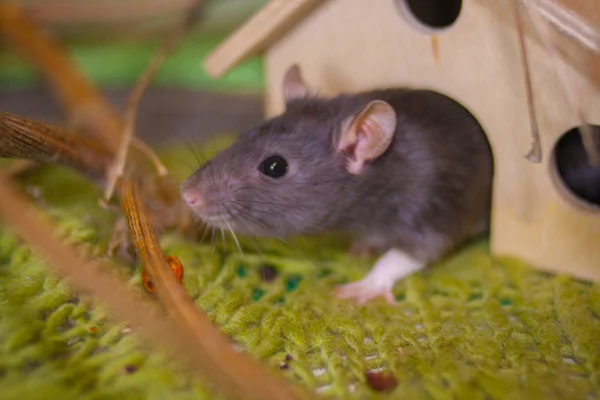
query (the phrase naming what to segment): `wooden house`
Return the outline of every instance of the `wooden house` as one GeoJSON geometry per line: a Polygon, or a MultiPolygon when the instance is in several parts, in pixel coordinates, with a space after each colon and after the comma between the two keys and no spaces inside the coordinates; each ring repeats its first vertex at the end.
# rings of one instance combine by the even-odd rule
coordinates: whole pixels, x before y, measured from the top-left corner
{"type": "MultiPolygon", "coordinates": [[[[220,76],[252,54],[264,54],[266,81],[265,115],[270,116],[283,112],[284,104],[281,87],[284,74],[294,62],[299,65],[309,86],[324,96],[384,87],[408,86],[434,89],[455,98],[473,113],[486,131],[494,152],[495,166],[491,240],[492,251],[498,255],[515,256],[539,268],[568,274],[587,279],[600,280],[600,205],[583,199],[564,182],[556,166],[555,148],[565,133],[576,134],[583,121],[600,126],[600,3],[593,0],[532,0],[526,1],[468,0],[271,0],[204,60],[205,70],[214,77],[220,76]],[[525,157],[532,149],[532,133],[538,130],[541,158],[525,157]]],[[[586,138],[595,138],[600,149],[600,127],[586,138]]]]}

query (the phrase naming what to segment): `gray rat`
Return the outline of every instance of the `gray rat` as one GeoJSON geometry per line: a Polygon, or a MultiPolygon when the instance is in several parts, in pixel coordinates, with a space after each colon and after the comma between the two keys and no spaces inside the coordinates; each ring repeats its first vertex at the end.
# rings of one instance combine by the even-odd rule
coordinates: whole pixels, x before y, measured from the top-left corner
{"type": "Polygon", "coordinates": [[[489,226],[493,165],[492,153],[485,134],[475,118],[461,104],[435,91],[404,88],[375,90],[356,94],[343,94],[333,98],[320,98],[310,94],[298,66],[294,65],[286,73],[283,86],[286,107],[283,113],[244,133],[229,147],[218,154],[187,178],[181,188],[183,198],[191,209],[209,225],[256,237],[279,237],[341,231],[353,233],[366,245],[383,253],[371,270],[362,280],[338,287],[335,292],[339,298],[354,298],[360,304],[381,295],[390,303],[396,303],[392,291],[396,282],[446,255],[470,238],[486,231],[489,226]]]}

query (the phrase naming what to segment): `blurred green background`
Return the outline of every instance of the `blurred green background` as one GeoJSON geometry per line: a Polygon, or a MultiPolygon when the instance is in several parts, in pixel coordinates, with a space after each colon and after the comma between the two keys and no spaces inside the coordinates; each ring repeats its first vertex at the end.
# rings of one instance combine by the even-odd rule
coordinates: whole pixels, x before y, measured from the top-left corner
{"type": "MultiPolygon", "coordinates": [[[[142,72],[153,53],[159,45],[161,37],[189,6],[191,0],[116,0],[88,1],[78,0],[22,0],[20,5],[49,32],[65,43],[76,61],[94,82],[106,89],[129,87],[142,72]]],[[[213,80],[206,75],[201,64],[202,60],[216,45],[264,4],[267,0],[213,0],[204,2],[205,12],[202,20],[160,70],[152,85],[226,92],[260,92],[263,87],[262,63],[259,57],[251,58],[218,80],[213,80]]],[[[35,88],[39,83],[35,70],[19,57],[2,41],[0,45],[0,89],[7,90],[35,88]]]]}

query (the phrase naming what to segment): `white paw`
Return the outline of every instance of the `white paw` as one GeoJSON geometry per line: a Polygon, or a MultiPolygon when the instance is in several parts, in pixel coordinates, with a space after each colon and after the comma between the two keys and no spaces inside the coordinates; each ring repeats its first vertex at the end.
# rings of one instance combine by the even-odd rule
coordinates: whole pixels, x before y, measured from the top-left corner
{"type": "Polygon", "coordinates": [[[392,291],[394,282],[388,283],[390,282],[376,282],[367,278],[366,279],[337,287],[335,291],[336,297],[343,299],[355,299],[359,305],[363,305],[368,301],[381,296],[391,305],[395,305],[397,303],[392,291]]]}
{"type": "Polygon", "coordinates": [[[394,305],[396,301],[393,295],[392,290],[396,282],[424,268],[425,264],[414,259],[407,254],[397,249],[391,249],[378,260],[367,276],[359,281],[344,285],[338,287],[335,292],[337,297],[343,299],[356,299],[360,306],[370,300],[380,296],[384,297],[389,304],[394,305]]]}

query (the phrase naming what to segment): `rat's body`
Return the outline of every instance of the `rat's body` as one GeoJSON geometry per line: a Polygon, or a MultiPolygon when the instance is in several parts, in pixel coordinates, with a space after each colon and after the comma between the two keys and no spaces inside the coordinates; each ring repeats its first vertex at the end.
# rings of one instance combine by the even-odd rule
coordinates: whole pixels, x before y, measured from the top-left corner
{"type": "Polygon", "coordinates": [[[450,98],[428,90],[390,89],[324,99],[308,97],[298,70],[290,70],[286,79],[287,106],[283,114],[242,135],[234,145],[219,154],[187,180],[183,186],[183,196],[191,207],[208,223],[253,236],[283,236],[311,234],[339,230],[354,232],[370,247],[385,253],[363,281],[341,287],[337,294],[343,297],[356,297],[362,302],[381,294],[393,302],[391,290],[396,281],[442,257],[469,238],[485,231],[489,223],[493,165],[490,147],[480,126],[470,113],[450,98]],[[271,166],[271,172],[265,173],[265,165],[271,166]]]}

